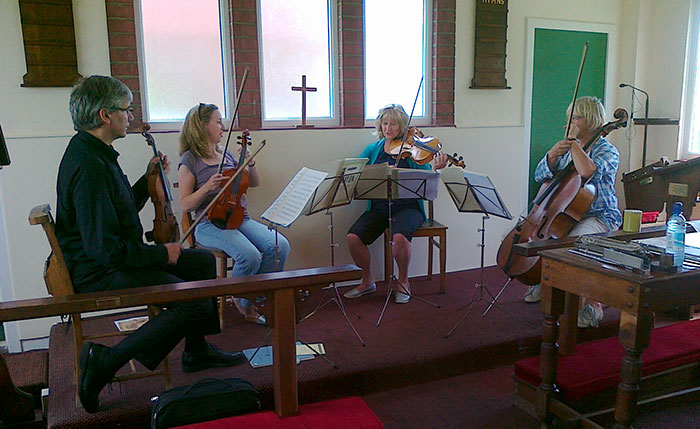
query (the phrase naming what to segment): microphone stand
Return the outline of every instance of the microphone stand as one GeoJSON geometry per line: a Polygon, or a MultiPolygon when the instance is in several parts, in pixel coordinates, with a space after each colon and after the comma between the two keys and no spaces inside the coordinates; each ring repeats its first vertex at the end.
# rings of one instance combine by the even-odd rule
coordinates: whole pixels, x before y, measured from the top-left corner
{"type": "Polygon", "coordinates": [[[647,92],[641,91],[646,95],[645,110],[644,128],[643,143],[642,165],[642,169],[646,164],[645,159],[646,161],[647,145],[647,131],[649,115],[649,98],[647,92]]]}
{"type": "Polygon", "coordinates": [[[649,96],[647,92],[628,84],[622,83],[619,85],[621,88],[626,87],[630,87],[633,92],[633,97],[635,89],[636,90],[641,92],[646,96],[645,107],[644,129],[643,136],[643,149],[641,166],[642,168],[646,165],[647,142],[647,134],[649,114],[649,96]]]}

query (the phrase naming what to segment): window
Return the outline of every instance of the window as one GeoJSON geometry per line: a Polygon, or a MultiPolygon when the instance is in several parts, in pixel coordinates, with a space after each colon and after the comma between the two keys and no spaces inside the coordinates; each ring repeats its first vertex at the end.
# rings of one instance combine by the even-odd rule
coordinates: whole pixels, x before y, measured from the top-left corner
{"type": "Polygon", "coordinates": [[[316,92],[306,92],[306,107],[307,121],[314,124],[331,125],[337,124],[337,116],[334,99],[335,87],[332,44],[331,5],[329,0],[259,0],[260,45],[262,104],[262,119],[264,125],[295,125],[300,123],[302,103],[301,91],[292,91],[292,87],[302,87],[302,75],[306,75],[306,86],[316,88],[316,92]]]}
{"type": "Polygon", "coordinates": [[[430,123],[426,94],[430,93],[428,86],[430,81],[429,70],[430,47],[427,24],[430,20],[428,6],[424,0],[368,0],[364,2],[365,36],[365,117],[370,122],[374,121],[379,109],[387,104],[396,103],[401,104],[410,116],[419,83],[423,77],[423,83],[415,105],[412,124],[430,123]]]}
{"type": "Polygon", "coordinates": [[[700,69],[700,0],[693,0],[691,7],[691,15],[689,24],[684,83],[682,108],[681,113],[679,154],[680,158],[690,158],[700,155],[700,82],[697,77],[700,69]]]}
{"type": "Polygon", "coordinates": [[[229,73],[225,54],[228,37],[224,34],[227,27],[222,19],[227,14],[221,9],[227,1],[211,0],[199,0],[195,2],[187,0],[139,0],[137,13],[140,20],[136,28],[140,30],[142,103],[144,120],[151,122],[171,122],[182,121],[190,108],[200,102],[213,103],[218,106],[225,118],[228,108],[227,85],[229,73]]]}

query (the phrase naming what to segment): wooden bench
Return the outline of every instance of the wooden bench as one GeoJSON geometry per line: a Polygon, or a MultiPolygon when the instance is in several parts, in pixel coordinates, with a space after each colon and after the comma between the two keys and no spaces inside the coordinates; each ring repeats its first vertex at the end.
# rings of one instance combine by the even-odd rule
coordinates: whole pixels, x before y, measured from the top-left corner
{"type": "MultiPolygon", "coordinates": [[[[620,380],[621,361],[624,351],[616,336],[578,345],[576,354],[560,357],[557,369],[556,384],[560,393],[551,406],[552,412],[567,423],[582,422],[584,427],[591,426],[581,415],[593,415],[610,410],[615,404],[616,389],[620,380]]],[[[641,356],[643,362],[639,401],[648,401],[677,392],[686,392],[690,389],[700,390],[700,319],[675,324],[652,330],[650,343],[641,356]]],[[[540,356],[519,360],[514,369],[516,406],[536,418],[537,389],[540,384],[540,356]]]]}
{"type": "MultiPolygon", "coordinates": [[[[163,305],[172,302],[231,295],[243,295],[251,293],[268,296],[265,308],[268,324],[272,327],[273,377],[275,412],[282,417],[298,413],[297,367],[296,362],[296,324],[301,318],[296,312],[296,303],[306,298],[307,292],[325,287],[332,283],[361,279],[361,270],[353,265],[313,268],[240,277],[161,285],[130,289],[80,294],[62,297],[47,297],[4,302],[0,302],[0,322],[33,319],[79,312],[82,313],[157,304],[163,305]]],[[[0,372],[0,391],[5,392],[4,386],[11,386],[11,381],[0,372]]],[[[5,365],[0,355],[0,369],[5,365]]],[[[4,395],[0,404],[6,401],[4,395]]]]}

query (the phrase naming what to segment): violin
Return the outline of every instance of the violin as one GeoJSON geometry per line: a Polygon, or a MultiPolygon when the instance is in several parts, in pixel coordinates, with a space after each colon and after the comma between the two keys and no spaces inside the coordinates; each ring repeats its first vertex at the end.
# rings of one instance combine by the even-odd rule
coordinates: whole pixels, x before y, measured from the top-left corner
{"type": "Polygon", "coordinates": [[[171,203],[173,199],[169,182],[153,137],[148,131],[151,127],[145,122],[141,128],[141,135],[145,138],[148,145],[152,147],[154,155],[157,161],[155,167],[149,169],[148,176],[148,192],[155,209],[154,230],[146,232],[146,240],[161,244],[179,241],[180,231],[176,218],[172,210],[171,203]]]}
{"type": "MultiPolygon", "coordinates": [[[[442,145],[436,137],[430,136],[425,136],[421,131],[414,127],[409,127],[405,141],[402,139],[395,139],[390,142],[389,147],[389,154],[401,159],[409,157],[414,160],[417,164],[422,165],[429,163],[442,149],[442,145]]],[[[453,155],[446,154],[450,166],[454,165],[465,169],[465,163],[462,157],[456,153],[453,155]]]]}
{"type": "MultiPolygon", "coordinates": [[[[225,191],[217,198],[215,203],[211,207],[208,212],[209,221],[216,226],[222,229],[237,229],[242,224],[245,214],[245,208],[242,204],[242,200],[249,186],[249,174],[245,171],[241,171],[233,181],[228,180],[222,184],[222,187],[230,187],[230,192],[225,191]]],[[[219,168],[219,172],[223,175],[230,178],[234,175],[239,168],[243,168],[247,151],[247,146],[252,144],[250,141],[250,132],[246,129],[239,138],[242,147],[236,168],[223,170],[223,159],[227,153],[225,149],[222,158],[222,162],[219,168]]]]}

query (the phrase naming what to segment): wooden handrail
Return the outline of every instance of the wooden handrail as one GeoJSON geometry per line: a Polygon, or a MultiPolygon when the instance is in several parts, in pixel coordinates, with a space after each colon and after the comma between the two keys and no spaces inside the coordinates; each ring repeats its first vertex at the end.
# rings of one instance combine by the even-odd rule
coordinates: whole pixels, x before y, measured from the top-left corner
{"type": "Polygon", "coordinates": [[[0,322],[31,319],[75,313],[81,313],[156,304],[166,304],[172,302],[231,295],[242,295],[248,293],[259,293],[272,292],[276,290],[315,286],[337,282],[361,279],[361,270],[353,265],[342,265],[289,271],[238,277],[160,285],[137,288],[77,294],[63,297],[45,297],[4,302],[0,302],[0,322]]]}

